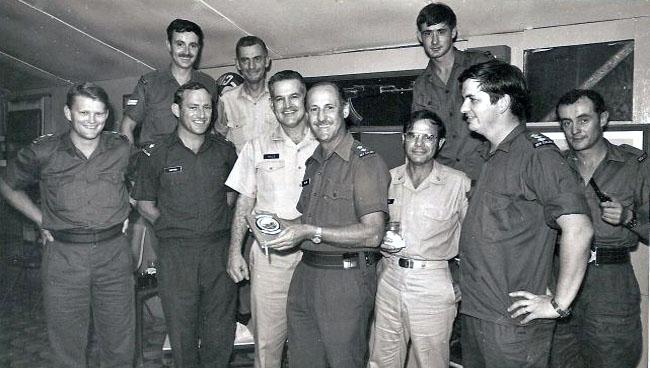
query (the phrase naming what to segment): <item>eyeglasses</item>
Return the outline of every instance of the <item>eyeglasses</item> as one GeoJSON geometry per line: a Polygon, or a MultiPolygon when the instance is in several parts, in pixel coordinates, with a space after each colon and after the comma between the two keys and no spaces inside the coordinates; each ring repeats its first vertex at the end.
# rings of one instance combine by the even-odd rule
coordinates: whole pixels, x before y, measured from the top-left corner
{"type": "Polygon", "coordinates": [[[404,135],[406,140],[409,141],[414,141],[418,140],[430,143],[434,142],[438,137],[436,135],[430,134],[418,134],[409,132],[404,135]]]}

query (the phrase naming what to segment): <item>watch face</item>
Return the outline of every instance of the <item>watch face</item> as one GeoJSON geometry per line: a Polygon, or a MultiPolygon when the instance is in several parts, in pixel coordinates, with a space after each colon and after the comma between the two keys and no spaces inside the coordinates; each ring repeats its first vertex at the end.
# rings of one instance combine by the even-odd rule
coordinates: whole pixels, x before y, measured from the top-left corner
{"type": "Polygon", "coordinates": [[[321,242],[321,237],[316,236],[312,238],[312,242],[316,244],[322,243],[321,242]]]}
{"type": "Polygon", "coordinates": [[[259,214],[261,215],[256,215],[256,220],[255,222],[256,226],[262,233],[270,235],[275,235],[281,232],[281,227],[279,222],[271,215],[263,214],[259,214]]]}

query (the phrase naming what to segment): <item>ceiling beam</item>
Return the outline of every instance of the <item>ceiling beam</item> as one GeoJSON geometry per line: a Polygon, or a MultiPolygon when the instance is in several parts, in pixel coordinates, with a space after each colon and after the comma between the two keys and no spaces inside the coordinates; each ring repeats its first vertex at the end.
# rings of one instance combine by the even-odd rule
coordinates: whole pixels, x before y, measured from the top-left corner
{"type": "Polygon", "coordinates": [[[65,82],[69,84],[74,84],[74,82],[72,81],[56,75],[43,69],[38,67],[23,60],[8,54],[0,50],[0,55],[2,55],[21,64],[25,65],[32,69],[34,69],[42,73],[54,78],[65,82]]]}

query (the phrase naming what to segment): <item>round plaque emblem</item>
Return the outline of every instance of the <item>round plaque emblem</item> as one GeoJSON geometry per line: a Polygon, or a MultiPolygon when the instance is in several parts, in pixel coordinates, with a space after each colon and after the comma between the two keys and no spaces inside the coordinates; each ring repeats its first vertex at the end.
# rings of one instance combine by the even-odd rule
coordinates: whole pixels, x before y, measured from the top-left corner
{"type": "Polygon", "coordinates": [[[274,235],[280,233],[281,229],[280,223],[271,215],[263,214],[259,214],[261,215],[256,215],[256,219],[255,223],[257,227],[262,233],[270,235],[274,235]]]}

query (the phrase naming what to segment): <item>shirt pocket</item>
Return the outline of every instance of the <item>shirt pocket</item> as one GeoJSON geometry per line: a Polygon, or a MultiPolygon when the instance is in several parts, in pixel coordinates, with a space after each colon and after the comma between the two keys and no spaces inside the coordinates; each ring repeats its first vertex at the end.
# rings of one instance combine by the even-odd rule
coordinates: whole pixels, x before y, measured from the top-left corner
{"type": "Polygon", "coordinates": [[[257,182],[261,191],[274,191],[281,190],[286,185],[283,173],[286,164],[284,160],[275,160],[271,161],[261,161],[256,167],[256,176],[257,182]]]}
{"type": "Polygon", "coordinates": [[[442,232],[449,231],[457,220],[457,213],[451,211],[449,205],[442,205],[436,206],[423,207],[422,214],[424,218],[423,226],[420,230],[422,239],[428,239],[442,232]]]}
{"type": "Polygon", "coordinates": [[[79,209],[84,203],[84,199],[87,196],[85,192],[87,185],[81,187],[80,183],[76,182],[74,175],[69,175],[67,176],[49,178],[45,180],[45,183],[47,188],[49,203],[46,205],[51,206],[52,209],[62,211],[73,211],[79,209]]]}
{"type": "Polygon", "coordinates": [[[480,221],[482,221],[482,233],[486,241],[492,243],[498,243],[508,239],[512,239],[527,231],[525,224],[524,213],[517,208],[514,198],[495,193],[485,192],[481,206],[482,214],[480,221]]]}
{"type": "Polygon", "coordinates": [[[127,200],[124,174],[119,172],[104,172],[97,175],[97,179],[94,183],[90,183],[90,187],[93,188],[93,198],[91,199],[96,206],[102,208],[116,208],[122,206],[127,200]]]}
{"type": "Polygon", "coordinates": [[[329,182],[324,187],[322,193],[323,208],[326,208],[329,220],[334,221],[335,225],[339,220],[344,223],[357,218],[354,202],[352,186],[329,182]]]}

